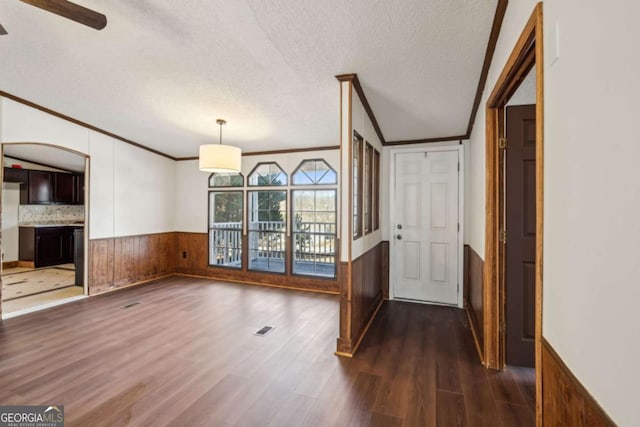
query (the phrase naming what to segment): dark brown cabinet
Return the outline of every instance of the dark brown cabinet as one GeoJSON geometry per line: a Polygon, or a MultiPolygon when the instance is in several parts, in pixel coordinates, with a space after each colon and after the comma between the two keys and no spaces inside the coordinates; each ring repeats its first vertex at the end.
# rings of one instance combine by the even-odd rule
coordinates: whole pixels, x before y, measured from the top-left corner
{"type": "Polygon", "coordinates": [[[20,261],[33,261],[35,268],[74,262],[74,241],[73,234],[74,230],[80,227],[61,226],[59,227],[19,227],[19,257],[20,261]]]}
{"type": "Polygon", "coordinates": [[[4,182],[20,182],[20,204],[84,204],[84,174],[46,171],[11,168],[4,168],[4,182]]]}
{"type": "Polygon", "coordinates": [[[19,168],[13,168],[5,167],[4,170],[4,179],[3,177],[4,182],[21,183],[28,183],[28,170],[19,168]]]}
{"type": "Polygon", "coordinates": [[[75,204],[77,201],[77,175],[66,173],[54,173],[54,195],[53,202],[63,204],[75,204]]]}
{"type": "Polygon", "coordinates": [[[21,190],[21,204],[44,204],[51,203],[53,196],[53,190],[54,180],[52,172],[44,171],[28,170],[28,181],[26,185],[26,192],[21,190]]]}

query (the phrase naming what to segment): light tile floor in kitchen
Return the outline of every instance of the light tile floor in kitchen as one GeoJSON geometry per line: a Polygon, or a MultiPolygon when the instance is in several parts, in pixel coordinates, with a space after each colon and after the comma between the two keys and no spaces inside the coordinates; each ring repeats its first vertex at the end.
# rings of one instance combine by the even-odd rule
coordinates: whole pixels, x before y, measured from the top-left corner
{"type": "Polygon", "coordinates": [[[75,286],[75,270],[73,264],[65,264],[56,266],[34,269],[18,267],[2,270],[2,314],[6,315],[38,306],[69,298],[76,297],[83,295],[84,291],[82,286],[75,286]]]}

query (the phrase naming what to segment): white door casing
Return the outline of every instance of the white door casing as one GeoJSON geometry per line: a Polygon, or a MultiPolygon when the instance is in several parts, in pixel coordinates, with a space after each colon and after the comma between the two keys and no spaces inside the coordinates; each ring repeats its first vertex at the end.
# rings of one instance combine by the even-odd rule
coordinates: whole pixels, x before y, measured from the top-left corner
{"type": "Polygon", "coordinates": [[[430,148],[420,152],[398,152],[392,157],[391,192],[391,228],[390,232],[393,265],[391,281],[391,298],[462,306],[460,283],[462,263],[462,240],[460,231],[462,219],[462,180],[459,165],[462,160],[462,146],[430,148]]]}

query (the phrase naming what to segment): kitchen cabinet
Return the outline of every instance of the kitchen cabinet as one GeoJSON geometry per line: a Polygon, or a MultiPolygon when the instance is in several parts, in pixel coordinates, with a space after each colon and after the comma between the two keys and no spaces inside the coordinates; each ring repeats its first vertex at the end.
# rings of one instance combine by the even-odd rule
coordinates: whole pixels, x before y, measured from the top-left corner
{"type": "Polygon", "coordinates": [[[4,180],[8,182],[20,182],[20,204],[84,204],[84,174],[34,170],[5,168],[4,180]]]}
{"type": "Polygon", "coordinates": [[[28,182],[28,170],[19,168],[15,168],[5,167],[4,172],[3,181],[5,182],[20,183],[24,183],[28,182]]]}
{"type": "Polygon", "coordinates": [[[46,204],[51,203],[53,196],[54,177],[52,172],[35,170],[28,170],[28,181],[26,184],[24,190],[21,186],[21,193],[20,204],[46,204]]]}
{"type": "Polygon", "coordinates": [[[27,227],[21,226],[19,229],[19,261],[33,261],[35,268],[74,262],[74,241],[73,234],[74,230],[82,227],[66,226],[38,227],[27,227]]]}
{"type": "Polygon", "coordinates": [[[75,204],[77,201],[77,175],[68,173],[59,173],[53,173],[54,179],[54,193],[53,202],[61,204],[75,204]]]}

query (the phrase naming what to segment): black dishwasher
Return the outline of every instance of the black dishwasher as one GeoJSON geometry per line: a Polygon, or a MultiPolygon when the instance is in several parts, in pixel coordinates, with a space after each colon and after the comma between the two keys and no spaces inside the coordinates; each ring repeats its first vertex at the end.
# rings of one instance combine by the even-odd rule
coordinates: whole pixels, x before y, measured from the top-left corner
{"type": "Polygon", "coordinates": [[[80,286],[84,286],[84,228],[76,228],[73,233],[74,243],[74,254],[75,276],[75,285],[80,286]]]}

